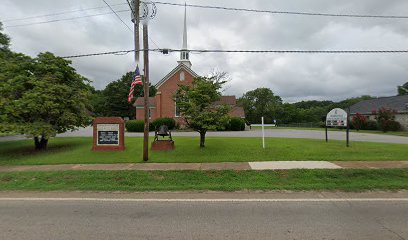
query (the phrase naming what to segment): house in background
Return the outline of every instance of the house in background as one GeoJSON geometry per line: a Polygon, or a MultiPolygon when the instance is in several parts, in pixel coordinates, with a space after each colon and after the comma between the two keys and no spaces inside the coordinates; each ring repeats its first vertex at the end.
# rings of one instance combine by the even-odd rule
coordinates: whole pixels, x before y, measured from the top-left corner
{"type": "MultiPolygon", "coordinates": [[[[160,81],[155,86],[157,90],[156,96],[149,98],[149,117],[152,121],[158,118],[174,118],[177,122],[182,124],[184,122],[179,112],[173,97],[178,89],[179,85],[192,85],[193,79],[199,76],[191,69],[192,65],[189,59],[189,52],[187,48],[187,36],[186,15],[185,11],[182,51],[180,53],[180,59],[177,66],[160,81]]],[[[220,100],[214,104],[219,105],[228,105],[231,107],[230,116],[245,118],[244,111],[242,107],[237,106],[236,96],[222,96],[220,100]]],[[[136,120],[144,120],[144,98],[139,97],[134,104],[136,108],[136,120]]]]}
{"type": "Polygon", "coordinates": [[[400,123],[404,131],[408,131],[408,95],[404,95],[402,96],[382,97],[374,99],[362,101],[351,106],[350,111],[351,115],[356,115],[354,114],[359,113],[365,116],[370,120],[375,120],[375,116],[372,111],[377,111],[382,108],[390,109],[396,111],[395,120],[400,123]]]}

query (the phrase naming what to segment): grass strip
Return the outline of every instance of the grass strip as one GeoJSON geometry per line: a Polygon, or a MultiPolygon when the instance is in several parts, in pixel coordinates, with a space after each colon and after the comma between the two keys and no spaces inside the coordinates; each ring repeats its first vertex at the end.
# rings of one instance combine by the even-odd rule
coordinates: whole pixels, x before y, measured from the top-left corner
{"type": "MultiPolygon", "coordinates": [[[[266,138],[266,149],[262,149],[262,142],[260,138],[237,138],[207,137],[205,149],[199,149],[199,137],[175,137],[176,150],[168,152],[150,152],[149,162],[164,163],[225,162],[270,161],[314,160],[333,161],[377,161],[408,160],[408,148],[406,144],[371,143],[365,142],[351,142],[351,147],[347,149],[345,141],[330,141],[326,144],[325,140],[276,138],[266,138]]],[[[0,143],[0,165],[33,165],[56,164],[129,163],[142,162],[143,137],[129,137],[125,139],[126,150],[121,152],[92,152],[92,137],[77,138],[56,138],[50,140],[48,150],[40,152],[34,150],[33,142],[28,140],[4,142],[0,143]]]]}
{"type": "Polygon", "coordinates": [[[222,171],[75,171],[53,172],[22,172],[0,173],[0,190],[27,190],[50,191],[56,190],[69,191],[131,191],[135,192],[148,191],[203,191],[210,190],[215,191],[266,190],[330,190],[353,191],[378,190],[393,190],[408,189],[408,168],[402,169],[358,170],[345,169],[337,170],[288,170],[266,171],[234,171],[230,170],[222,171]]]}

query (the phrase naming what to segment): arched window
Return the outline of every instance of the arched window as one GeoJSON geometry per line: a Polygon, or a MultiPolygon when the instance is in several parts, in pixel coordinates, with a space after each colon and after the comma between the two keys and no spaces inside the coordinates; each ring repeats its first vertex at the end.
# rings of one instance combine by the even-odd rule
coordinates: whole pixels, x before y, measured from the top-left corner
{"type": "Polygon", "coordinates": [[[180,78],[179,79],[180,81],[184,81],[185,79],[185,75],[184,71],[181,71],[180,74],[180,78]]]}

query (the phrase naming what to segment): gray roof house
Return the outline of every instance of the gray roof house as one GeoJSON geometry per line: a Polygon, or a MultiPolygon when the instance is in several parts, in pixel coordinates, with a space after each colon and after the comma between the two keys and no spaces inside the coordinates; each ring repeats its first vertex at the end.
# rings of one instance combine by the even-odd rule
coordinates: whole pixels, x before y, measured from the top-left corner
{"type": "Polygon", "coordinates": [[[402,96],[382,97],[369,100],[362,101],[351,106],[350,111],[351,115],[358,113],[362,114],[370,118],[370,116],[374,110],[379,110],[377,109],[384,108],[394,110],[397,112],[395,119],[397,121],[401,124],[404,130],[407,131],[408,129],[408,95],[404,95],[402,96]]]}

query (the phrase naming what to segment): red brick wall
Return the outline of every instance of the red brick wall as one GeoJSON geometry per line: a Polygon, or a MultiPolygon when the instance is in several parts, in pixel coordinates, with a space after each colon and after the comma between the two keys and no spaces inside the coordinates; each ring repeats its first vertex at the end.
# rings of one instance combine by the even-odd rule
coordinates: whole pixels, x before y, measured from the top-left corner
{"type": "Polygon", "coordinates": [[[178,88],[178,85],[192,85],[193,79],[194,77],[188,72],[182,69],[181,69],[172,76],[162,85],[158,88],[158,92],[161,92],[161,114],[158,114],[163,118],[167,117],[170,118],[174,118],[179,122],[182,120],[177,118],[175,116],[175,104],[173,98],[173,96],[176,92],[178,88]],[[180,74],[183,70],[184,72],[184,81],[180,81],[180,74]]]}
{"type": "MultiPolygon", "coordinates": [[[[136,120],[144,120],[144,108],[136,108],[136,120]]],[[[157,118],[156,108],[152,108],[150,109],[151,113],[151,121],[152,121],[157,118]]]]}

